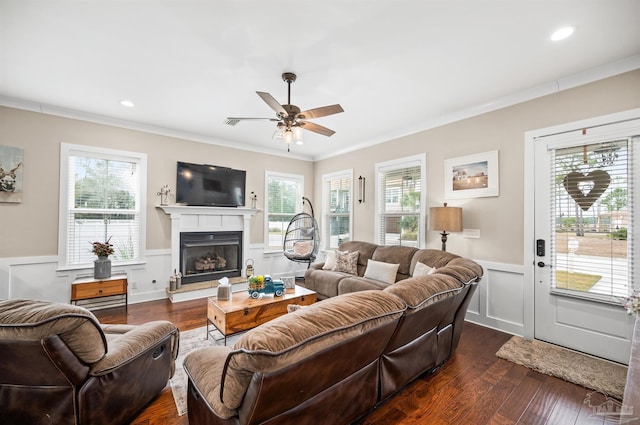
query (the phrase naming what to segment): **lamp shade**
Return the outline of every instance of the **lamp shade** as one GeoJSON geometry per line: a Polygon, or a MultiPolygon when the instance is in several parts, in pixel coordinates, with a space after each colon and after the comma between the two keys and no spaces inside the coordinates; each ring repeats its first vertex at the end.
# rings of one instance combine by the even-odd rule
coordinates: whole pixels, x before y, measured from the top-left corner
{"type": "Polygon", "coordinates": [[[463,230],[462,223],[462,209],[459,207],[447,207],[446,202],[443,207],[433,207],[429,208],[429,230],[445,231],[452,232],[459,232],[463,230]]]}

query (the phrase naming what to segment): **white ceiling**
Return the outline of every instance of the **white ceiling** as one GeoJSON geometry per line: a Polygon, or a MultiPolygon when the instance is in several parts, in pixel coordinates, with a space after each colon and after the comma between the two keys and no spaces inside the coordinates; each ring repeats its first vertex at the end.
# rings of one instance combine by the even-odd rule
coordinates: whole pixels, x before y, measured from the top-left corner
{"type": "Polygon", "coordinates": [[[0,0],[0,104],[20,107],[177,135],[207,142],[286,154],[285,142],[272,140],[275,122],[241,122],[234,127],[223,124],[226,116],[271,117],[276,115],[254,92],[267,91],[284,104],[288,93],[280,74],[289,70],[299,75],[292,87],[292,102],[304,110],[339,102],[346,112],[313,120],[337,132],[330,138],[305,131],[305,145],[291,147],[294,157],[319,159],[424,129],[445,122],[632,69],[640,68],[640,1],[636,0],[325,0],[319,1],[247,0],[0,0]],[[577,31],[570,39],[554,43],[549,40],[550,33],[563,25],[574,25],[577,31]],[[118,104],[121,99],[131,99],[137,106],[128,109],[118,104]]]}

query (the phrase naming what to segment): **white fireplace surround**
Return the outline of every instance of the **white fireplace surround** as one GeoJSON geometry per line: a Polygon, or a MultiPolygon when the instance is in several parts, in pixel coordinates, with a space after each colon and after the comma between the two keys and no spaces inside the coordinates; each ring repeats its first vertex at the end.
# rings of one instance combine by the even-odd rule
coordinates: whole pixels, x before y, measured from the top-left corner
{"type": "MultiPolygon", "coordinates": [[[[242,259],[249,258],[250,232],[251,219],[259,211],[255,209],[242,207],[205,207],[175,205],[157,206],[170,216],[171,222],[171,270],[180,270],[180,233],[186,232],[242,231],[242,259]]],[[[244,264],[241,272],[244,276],[244,264]]]]}

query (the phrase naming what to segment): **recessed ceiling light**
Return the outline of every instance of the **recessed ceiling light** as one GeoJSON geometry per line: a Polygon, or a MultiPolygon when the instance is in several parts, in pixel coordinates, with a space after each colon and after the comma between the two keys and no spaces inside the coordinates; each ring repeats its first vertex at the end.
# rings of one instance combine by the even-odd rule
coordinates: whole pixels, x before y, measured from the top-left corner
{"type": "Polygon", "coordinates": [[[126,100],[121,100],[120,103],[123,106],[128,107],[130,108],[135,106],[135,104],[130,100],[128,100],[124,99],[126,100]]]}
{"type": "Polygon", "coordinates": [[[567,38],[573,34],[575,30],[575,27],[571,26],[566,26],[568,27],[563,27],[557,30],[551,35],[550,39],[553,41],[559,41],[567,38]]]}

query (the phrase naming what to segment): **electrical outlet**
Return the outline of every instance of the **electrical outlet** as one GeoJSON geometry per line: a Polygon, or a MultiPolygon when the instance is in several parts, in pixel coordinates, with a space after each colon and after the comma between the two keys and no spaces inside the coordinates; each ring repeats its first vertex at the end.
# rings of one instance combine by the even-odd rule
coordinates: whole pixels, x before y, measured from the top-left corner
{"type": "Polygon", "coordinates": [[[463,229],[463,236],[466,238],[476,238],[474,239],[480,238],[480,229],[463,229]]]}
{"type": "Polygon", "coordinates": [[[132,289],[137,289],[137,283],[136,281],[132,281],[131,284],[132,289]]]}

